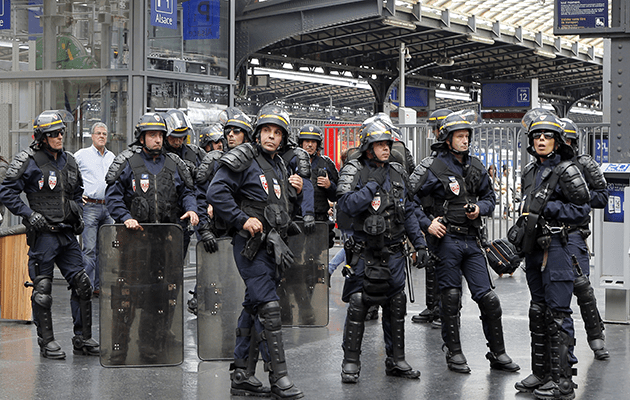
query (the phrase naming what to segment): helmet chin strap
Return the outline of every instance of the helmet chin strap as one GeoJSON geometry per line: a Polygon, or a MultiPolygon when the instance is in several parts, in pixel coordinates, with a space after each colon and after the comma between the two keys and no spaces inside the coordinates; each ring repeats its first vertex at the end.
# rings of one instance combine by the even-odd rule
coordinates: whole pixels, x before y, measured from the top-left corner
{"type": "Polygon", "coordinates": [[[555,157],[556,153],[556,152],[555,148],[554,150],[549,153],[550,154],[545,155],[541,155],[537,153],[538,157],[546,159],[549,159],[555,157]]]}
{"type": "Polygon", "coordinates": [[[52,153],[58,153],[58,154],[62,152],[63,148],[59,149],[53,149],[49,144],[47,141],[43,141],[43,145],[44,149],[52,153]]]}
{"type": "Polygon", "coordinates": [[[149,149],[143,142],[142,146],[143,148],[150,156],[155,157],[161,154],[162,152],[162,148],[156,149],[149,149]]]}

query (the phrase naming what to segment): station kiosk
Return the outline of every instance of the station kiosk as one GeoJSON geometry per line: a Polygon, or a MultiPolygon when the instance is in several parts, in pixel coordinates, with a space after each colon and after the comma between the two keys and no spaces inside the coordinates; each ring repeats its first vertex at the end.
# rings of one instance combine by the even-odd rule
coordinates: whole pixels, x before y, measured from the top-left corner
{"type": "Polygon", "coordinates": [[[630,213],[626,219],[624,211],[630,208],[630,164],[612,163],[603,163],[601,169],[608,183],[609,201],[606,209],[593,210],[593,248],[595,255],[595,266],[591,280],[594,287],[605,288],[606,292],[604,321],[608,322],[629,324],[630,309],[630,213]]]}

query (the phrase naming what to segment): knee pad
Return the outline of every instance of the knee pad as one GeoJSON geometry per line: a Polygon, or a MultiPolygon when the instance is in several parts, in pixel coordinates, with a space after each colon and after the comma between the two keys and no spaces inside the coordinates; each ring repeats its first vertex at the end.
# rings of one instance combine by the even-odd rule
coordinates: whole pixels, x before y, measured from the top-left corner
{"type": "Polygon", "coordinates": [[[31,300],[38,305],[46,309],[50,309],[52,305],[52,298],[51,294],[52,288],[52,278],[48,276],[40,276],[35,277],[33,284],[34,287],[32,295],[31,300]]]}
{"type": "Polygon", "coordinates": [[[586,276],[580,276],[574,280],[574,290],[573,292],[577,299],[579,305],[585,304],[594,301],[594,292],[591,284],[589,280],[586,276]]]}
{"type": "Polygon", "coordinates": [[[457,315],[461,307],[461,293],[460,289],[456,288],[449,288],[442,291],[441,297],[442,303],[442,307],[444,315],[457,315]]]}
{"type": "Polygon", "coordinates": [[[499,298],[497,294],[491,290],[483,295],[479,301],[479,307],[481,311],[482,315],[492,320],[501,318],[502,314],[502,311],[499,298]]]}
{"type": "Polygon", "coordinates": [[[92,295],[92,287],[91,282],[85,270],[82,270],[73,277],[72,282],[72,287],[75,291],[78,296],[83,300],[87,300],[91,299],[92,295]]]}
{"type": "Polygon", "coordinates": [[[545,334],[546,312],[547,309],[545,304],[543,303],[530,302],[529,315],[529,327],[531,332],[541,334],[545,334]]]}
{"type": "Polygon", "coordinates": [[[367,313],[368,307],[364,301],[362,292],[356,292],[351,295],[349,300],[348,313],[348,320],[355,322],[362,322],[365,318],[365,314],[367,313]]]}
{"type": "Polygon", "coordinates": [[[272,301],[262,305],[258,311],[258,316],[265,330],[276,331],[281,329],[281,309],[280,305],[278,301],[272,301]]]}

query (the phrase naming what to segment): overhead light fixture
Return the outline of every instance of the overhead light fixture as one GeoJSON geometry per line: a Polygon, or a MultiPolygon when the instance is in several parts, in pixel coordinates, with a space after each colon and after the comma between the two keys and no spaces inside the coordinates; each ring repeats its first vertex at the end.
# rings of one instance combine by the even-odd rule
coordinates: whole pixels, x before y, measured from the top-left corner
{"type": "Polygon", "coordinates": [[[473,34],[467,34],[466,37],[468,41],[492,45],[495,43],[494,39],[487,37],[477,35],[473,34]]]}
{"type": "Polygon", "coordinates": [[[541,49],[534,49],[533,53],[536,55],[552,59],[556,58],[556,54],[552,52],[541,49]]]}
{"type": "Polygon", "coordinates": [[[412,30],[416,31],[416,26],[414,23],[393,18],[386,18],[381,21],[386,25],[412,30]]]}
{"type": "Polygon", "coordinates": [[[447,67],[454,65],[454,59],[450,57],[441,57],[435,60],[435,61],[438,66],[442,66],[447,67]]]}

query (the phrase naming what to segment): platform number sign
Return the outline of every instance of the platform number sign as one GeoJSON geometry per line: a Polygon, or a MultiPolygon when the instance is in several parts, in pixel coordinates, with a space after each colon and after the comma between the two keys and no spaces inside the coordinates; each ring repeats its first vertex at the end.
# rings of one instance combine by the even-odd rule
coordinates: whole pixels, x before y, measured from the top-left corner
{"type": "Polygon", "coordinates": [[[519,87],[521,88],[517,88],[517,103],[524,103],[529,104],[530,102],[530,88],[526,87],[519,87]]]}
{"type": "Polygon", "coordinates": [[[177,0],[151,0],[151,25],[153,26],[164,27],[172,29],[177,29],[177,0]]]}

